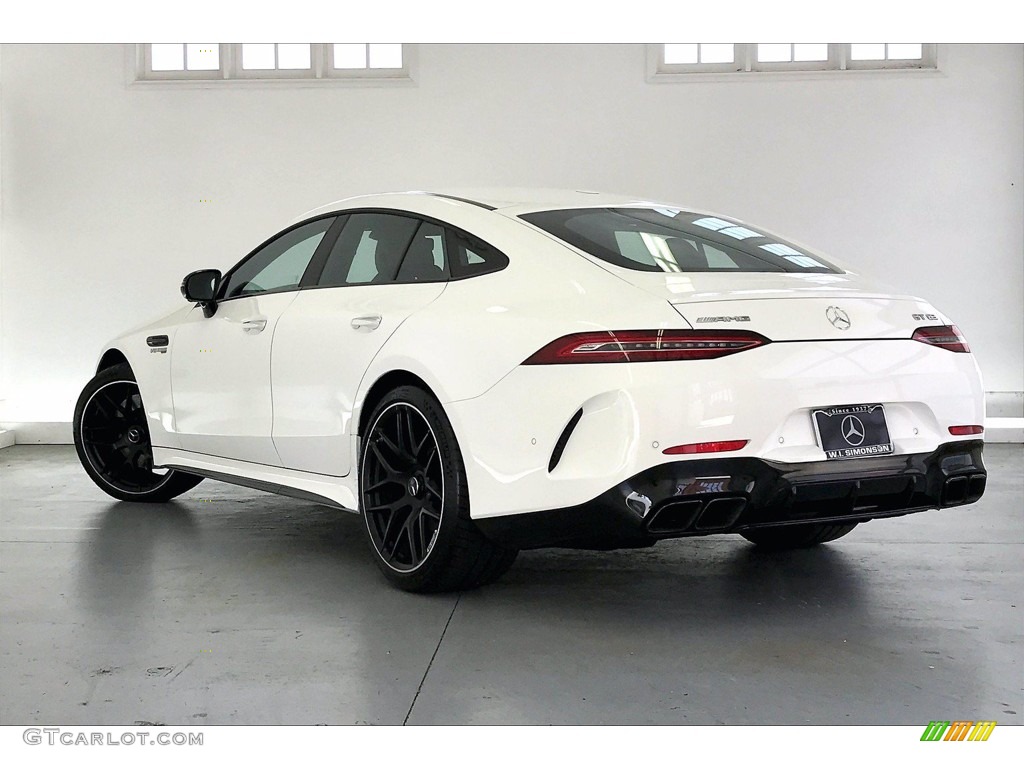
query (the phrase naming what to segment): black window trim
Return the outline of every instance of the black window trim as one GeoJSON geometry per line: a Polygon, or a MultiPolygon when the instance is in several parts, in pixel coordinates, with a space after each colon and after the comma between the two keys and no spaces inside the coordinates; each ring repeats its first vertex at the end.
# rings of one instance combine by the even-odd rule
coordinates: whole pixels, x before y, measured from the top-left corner
{"type": "Polygon", "coordinates": [[[444,283],[451,281],[451,250],[450,227],[426,219],[422,217],[417,217],[419,224],[414,232],[413,237],[399,261],[395,276],[390,282],[397,285],[444,283]],[[401,273],[410,249],[421,229],[428,225],[440,228],[445,254],[444,279],[399,281],[398,277],[401,273]]]}
{"type": "MultiPolygon", "coordinates": [[[[517,216],[519,220],[563,245],[568,246],[602,268],[612,267],[617,270],[644,272],[652,274],[670,274],[658,269],[643,269],[630,265],[621,264],[574,243],[543,227],[528,218],[539,214],[596,211],[613,212],[632,209],[647,211],[656,210],[654,207],[623,205],[596,206],[557,208],[549,208],[527,211],[517,216]]],[[[846,274],[844,269],[812,251],[806,254],[823,264],[823,270],[807,270],[801,272],[785,268],[766,270],[691,269],[682,271],[678,274],[730,273],[737,274],[846,274]]],[[[716,231],[710,230],[706,233],[693,233],[689,236],[709,242],[713,246],[721,246],[728,250],[737,250],[748,258],[763,259],[760,255],[748,254],[739,249],[716,231]]],[[[683,209],[677,209],[690,215],[714,218],[715,214],[683,209]]],[[[767,239],[777,239],[783,244],[789,244],[788,240],[774,233],[763,233],[761,236],[767,239]]],[[[757,226],[729,217],[725,217],[737,226],[746,227],[757,226]]],[[[777,266],[768,261],[764,262],[771,266],[777,266]]]]}
{"type": "Polygon", "coordinates": [[[478,243],[483,247],[479,250],[488,249],[500,256],[503,263],[499,266],[470,274],[456,275],[449,264],[450,280],[465,280],[499,272],[507,268],[510,262],[507,255],[481,238],[458,228],[447,225],[447,231],[446,240],[449,251],[453,256],[457,251],[458,245],[457,241],[459,237],[464,238],[471,245],[478,243]]]}
{"type": "MultiPolygon", "coordinates": [[[[431,223],[445,230],[445,243],[448,256],[448,278],[444,281],[430,281],[430,283],[453,282],[480,277],[504,270],[510,262],[506,254],[480,237],[441,219],[403,209],[374,207],[370,208],[347,209],[335,212],[335,215],[347,217],[355,214],[372,213],[397,215],[418,220],[422,223],[431,223]],[[476,242],[502,256],[504,262],[500,267],[468,275],[455,275],[451,267],[455,244],[454,239],[457,234],[472,242],[476,242]]],[[[300,290],[344,288],[358,288],[369,284],[338,285],[324,286],[316,284],[320,277],[326,262],[329,250],[323,257],[308,285],[303,285],[306,281],[306,274],[300,284],[300,290]]],[[[408,285],[424,283],[428,281],[397,282],[393,280],[388,283],[379,283],[375,285],[408,285]]],[[[310,267],[316,263],[319,254],[314,254],[310,267]]],[[[407,254],[403,253],[396,277],[407,254]]],[[[335,244],[332,239],[331,248],[335,244]]]]}
{"type": "Polygon", "coordinates": [[[218,290],[216,300],[218,304],[235,300],[288,292],[299,291],[306,287],[311,268],[328,242],[332,245],[340,232],[339,222],[346,217],[336,212],[332,212],[319,215],[303,220],[280,231],[268,238],[251,251],[233,266],[222,276],[218,290]],[[335,219],[327,229],[321,239],[300,279],[298,286],[277,288],[250,294],[225,297],[224,294],[233,274],[264,249],[282,237],[297,229],[322,220],[331,218],[335,219]]]}
{"type": "MultiPolygon", "coordinates": [[[[510,260],[504,252],[478,236],[443,220],[403,209],[374,207],[370,208],[346,209],[322,213],[294,224],[274,234],[252,250],[223,275],[216,302],[222,303],[234,300],[294,291],[360,287],[366,284],[322,286],[317,284],[327,260],[349,217],[355,214],[374,213],[398,215],[437,225],[445,231],[445,243],[448,255],[448,278],[444,281],[429,281],[431,283],[452,282],[477,278],[502,271],[508,267],[510,260]],[[336,220],[329,226],[301,278],[297,287],[280,288],[247,295],[224,298],[223,294],[233,273],[262,250],[281,237],[300,227],[332,217],[336,220]],[[457,235],[463,237],[501,255],[503,263],[497,267],[469,275],[455,275],[451,267],[457,235]]],[[[379,285],[407,285],[427,282],[427,281],[399,282],[393,280],[379,285]]],[[[406,254],[403,253],[396,276],[400,270],[406,254]]]]}

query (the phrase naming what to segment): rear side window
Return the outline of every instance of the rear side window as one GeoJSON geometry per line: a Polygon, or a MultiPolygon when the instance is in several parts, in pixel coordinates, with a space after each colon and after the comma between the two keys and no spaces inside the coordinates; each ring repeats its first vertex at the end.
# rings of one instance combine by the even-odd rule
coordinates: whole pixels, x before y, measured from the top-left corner
{"type": "Polygon", "coordinates": [[[389,283],[394,281],[403,258],[421,222],[415,218],[385,213],[355,213],[350,216],[328,256],[317,284],[322,287],[367,284],[389,283]]]}
{"type": "Polygon", "coordinates": [[[444,229],[436,224],[424,222],[417,231],[406,252],[396,279],[400,283],[423,282],[439,282],[448,280],[448,263],[444,229]]]}
{"type": "Polygon", "coordinates": [[[450,267],[452,277],[456,279],[476,276],[498,271],[508,266],[509,261],[506,255],[486,243],[461,232],[450,231],[451,251],[450,267]]]}
{"type": "Polygon", "coordinates": [[[596,208],[547,211],[522,215],[521,218],[587,253],[617,266],[640,271],[676,273],[691,272],[760,272],[837,273],[841,271],[820,257],[794,245],[737,222],[676,209],[616,208],[596,208]]]}

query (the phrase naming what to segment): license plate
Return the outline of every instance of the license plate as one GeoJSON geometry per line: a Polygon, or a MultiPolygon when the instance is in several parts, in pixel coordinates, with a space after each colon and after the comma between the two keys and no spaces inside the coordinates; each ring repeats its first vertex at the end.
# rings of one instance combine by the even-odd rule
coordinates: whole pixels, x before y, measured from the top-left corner
{"type": "Polygon", "coordinates": [[[883,406],[879,404],[864,404],[826,407],[814,410],[812,414],[818,442],[829,460],[837,460],[893,454],[894,450],[887,427],[883,406]]]}

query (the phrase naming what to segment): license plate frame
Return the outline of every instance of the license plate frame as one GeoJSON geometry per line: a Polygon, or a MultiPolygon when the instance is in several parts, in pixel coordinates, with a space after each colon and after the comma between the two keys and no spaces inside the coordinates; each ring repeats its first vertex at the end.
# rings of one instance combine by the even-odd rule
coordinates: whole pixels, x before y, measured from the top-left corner
{"type": "Polygon", "coordinates": [[[883,404],[878,403],[825,406],[811,410],[812,421],[818,445],[824,452],[827,460],[832,461],[892,455],[894,451],[883,404]]]}

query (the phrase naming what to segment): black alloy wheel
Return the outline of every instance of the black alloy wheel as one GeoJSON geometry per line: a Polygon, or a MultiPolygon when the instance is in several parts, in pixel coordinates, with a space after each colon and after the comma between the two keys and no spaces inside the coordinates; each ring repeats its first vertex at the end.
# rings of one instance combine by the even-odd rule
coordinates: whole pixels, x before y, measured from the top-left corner
{"type": "Polygon", "coordinates": [[[416,592],[441,592],[468,589],[492,582],[509,570],[519,551],[500,546],[485,537],[470,518],[468,485],[463,460],[454,432],[442,407],[432,395],[415,386],[400,386],[375,405],[363,437],[359,469],[360,503],[369,544],[376,563],[388,580],[404,590],[416,592]]]}
{"type": "Polygon", "coordinates": [[[76,449],[84,468],[97,485],[112,497],[127,501],[166,501],[194,487],[202,478],[171,470],[155,468],[146,415],[138,385],[129,366],[120,365],[101,371],[87,384],[77,403],[73,427],[76,449]]]}
{"type": "Polygon", "coordinates": [[[411,572],[420,567],[429,555],[439,531],[444,503],[444,481],[437,440],[424,415],[414,406],[405,402],[394,402],[379,413],[369,433],[362,475],[364,507],[372,543],[386,564],[398,572],[411,572]]]}

